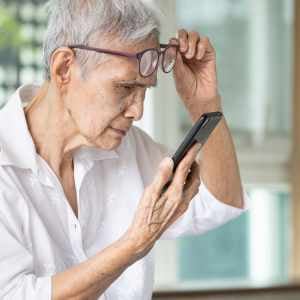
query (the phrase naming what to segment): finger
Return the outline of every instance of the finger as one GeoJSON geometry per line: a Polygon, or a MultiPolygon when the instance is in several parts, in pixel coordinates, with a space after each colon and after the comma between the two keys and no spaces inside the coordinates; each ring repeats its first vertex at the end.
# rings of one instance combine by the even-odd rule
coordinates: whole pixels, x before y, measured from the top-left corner
{"type": "Polygon", "coordinates": [[[176,217],[180,216],[185,213],[188,208],[190,204],[190,203],[194,197],[199,191],[199,187],[201,182],[200,179],[199,167],[197,163],[193,163],[192,170],[188,177],[190,177],[188,180],[187,184],[185,185],[182,200],[178,207],[176,214],[180,215],[176,217]]]}
{"type": "Polygon", "coordinates": [[[199,165],[195,162],[194,162],[191,169],[192,169],[187,178],[187,181],[184,187],[184,198],[188,197],[195,192],[195,187],[199,187],[200,183],[200,169],[199,165]]]}
{"type": "Polygon", "coordinates": [[[188,50],[185,55],[186,58],[189,59],[193,58],[195,56],[197,44],[200,38],[199,34],[197,32],[193,31],[188,34],[188,50]]]}
{"type": "Polygon", "coordinates": [[[185,213],[189,206],[191,201],[198,192],[199,191],[200,181],[199,169],[198,165],[194,162],[193,169],[190,174],[192,174],[191,177],[191,183],[189,183],[188,187],[185,191],[183,199],[181,202],[172,204],[167,198],[164,203],[168,204],[168,208],[165,206],[159,217],[160,222],[160,226],[167,228],[171,225],[180,217],[185,213]]]}
{"type": "MultiPolygon", "coordinates": [[[[174,45],[178,47],[178,48],[180,47],[179,42],[179,40],[178,39],[173,37],[173,38],[170,39],[169,42],[170,45],[174,45]]],[[[179,50],[178,52],[177,50],[177,58],[176,65],[174,66],[178,65],[178,60],[180,57],[182,61],[181,55],[179,50]]]]}
{"type": "Polygon", "coordinates": [[[201,60],[204,55],[206,51],[207,46],[204,40],[202,38],[198,43],[197,47],[197,51],[196,58],[197,60],[201,60]]]}
{"type": "MultiPolygon", "coordinates": [[[[192,171],[190,172],[191,176],[191,181],[189,182],[187,187],[185,187],[184,195],[181,202],[172,208],[174,210],[169,210],[169,219],[168,216],[161,216],[161,220],[166,220],[165,227],[167,228],[170,226],[179,218],[186,212],[191,202],[194,197],[199,191],[200,181],[199,167],[195,162],[192,167],[192,171]],[[175,211],[174,207],[176,207],[175,211]]],[[[162,225],[164,225],[163,222],[162,225]]]]}
{"type": "Polygon", "coordinates": [[[209,38],[207,37],[205,37],[205,40],[207,52],[211,53],[215,53],[215,50],[209,38]]]}
{"type": "Polygon", "coordinates": [[[177,169],[176,170],[174,177],[171,184],[172,188],[176,190],[176,192],[180,192],[183,189],[184,183],[188,174],[188,172],[196,157],[200,148],[200,144],[197,143],[190,149],[183,159],[179,164],[177,169]]]}
{"type": "Polygon", "coordinates": [[[177,38],[173,37],[170,39],[169,40],[169,44],[174,45],[179,45],[179,40],[177,38]]]}
{"type": "Polygon", "coordinates": [[[152,214],[151,220],[158,223],[163,223],[163,220],[167,219],[172,211],[175,215],[177,211],[182,214],[186,209],[190,201],[198,191],[200,182],[199,166],[194,162],[191,168],[190,172],[187,176],[187,183],[184,187],[184,194],[183,198],[180,194],[175,195],[171,193],[166,193],[166,194],[162,195],[160,199],[156,202],[152,214]]]}
{"type": "Polygon", "coordinates": [[[182,201],[190,201],[199,193],[199,189],[201,182],[199,178],[196,178],[196,179],[192,181],[192,183],[187,190],[184,191],[183,196],[184,200],[182,201]]]}
{"type": "Polygon", "coordinates": [[[181,53],[182,52],[186,52],[188,49],[188,34],[186,30],[182,29],[181,29],[177,32],[179,43],[181,53]]]}
{"type": "Polygon", "coordinates": [[[164,208],[165,205],[167,201],[167,196],[168,195],[164,194],[156,201],[154,206],[151,208],[149,217],[148,218],[148,224],[154,223],[158,223],[159,222],[163,219],[162,215],[164,211],[168,209],[169,208],[164,208]]]}
{"type": "Polygon", "coordinates": [[[215,50],[210,41],[208,37],[202,37],[198,43],[197,48],[197,53],[196,58],[197,60],[201,60],[205,55],[207,53],[213,55],[215,55],[215,50]]]}
{"type": "Polygon", "coordinates": [[[160,163],[158,172],[157,173],[151,185],[152,189],[152,192],[155,197],[159,198],[162,190],[166,183],[170,180],[173,173],[173,168],[174,164],[173,160],[169,157],[167,157],[160,163]]]}
{"type": "Polygon", "coordinates": [[[189,206],[190,202],[191,201],[182,201],[177,207],[172,213],[173,213],[171,217],[167,220],[166,227],[167,228],[173,224],[179,218],[185,213],[189,206]]]}
{"type": "Polygon", "coordinates": [[[166,194],[161,197],[164,198],[163,202],[164,202],[160,209],[155,211],[152,211],[151,216],[148,217],[148,224],[151,225],[155,224],[160,226],[162,231],[164,231],[164,229],[167,223],[172,219],[178,208],[178,202],[172,201],[166,194]]]}
{"type": "Polygon", "coordinates": [[[162,197],[162,191],[167,182],[169,182],[173,174],[173,169],[174,163],[172,159],[168,157],[167,157],[160,163],[158,172],[155,177],[152,184],[151,184],[149,192],[150,194],[150,199],[151,199],[149,207],[150,207],[150,210],[147,221],[149,225],[152,221],[154,213],[161,208],[164,204],[164,200],[162,197]]]}
{"type": "Polygon", "coordinates": [[[201,169],[201,161],[202,153],[200,150],[197,155],[195,160],[201,169]]]}
{"type": "Polygon", "coordinates": [[[199,190],[200,182],[201,181],[197,178],[196,177],[194,181],[193,179],[191,186],[190,184],[189,189],[184,191],[183,200],[180,204],[177,212],[180,216],[185,213],[194,197],[198,194],[199,190]]]}

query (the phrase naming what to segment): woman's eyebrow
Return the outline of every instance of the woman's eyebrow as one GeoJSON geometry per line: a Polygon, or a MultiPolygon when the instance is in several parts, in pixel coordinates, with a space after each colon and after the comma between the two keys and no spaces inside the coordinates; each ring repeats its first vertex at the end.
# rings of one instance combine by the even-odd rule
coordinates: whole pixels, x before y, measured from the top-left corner
{"type": "Polygon", "coordinates": [[[155,87],[157,86],[157,82],[156,82],[153,84],[147,84],[140,82],[136,80],[126,80],[122,81],[119,81],[118,84],[123,85],[137,86],[142,87],[155,87]]]}

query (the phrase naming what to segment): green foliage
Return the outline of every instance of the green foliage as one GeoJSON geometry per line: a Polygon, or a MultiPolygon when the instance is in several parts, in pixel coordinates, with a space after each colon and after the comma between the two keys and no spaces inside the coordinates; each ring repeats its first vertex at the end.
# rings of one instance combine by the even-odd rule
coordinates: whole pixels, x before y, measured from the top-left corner
{"type": "Polygon", "coordinates": [[[8,10],[2,7],[0,7],[0,49],[3,48],[17,48],[24,44],[25,42],[23,38],[22,37],[21,30],[21,26],[8,10]]]}

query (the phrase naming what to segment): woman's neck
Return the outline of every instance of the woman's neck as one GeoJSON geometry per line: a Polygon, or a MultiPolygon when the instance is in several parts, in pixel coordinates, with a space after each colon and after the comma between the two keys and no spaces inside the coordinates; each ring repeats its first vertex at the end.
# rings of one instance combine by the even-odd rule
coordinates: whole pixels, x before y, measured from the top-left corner
{"type": "Polygon", "coordinates": [[[74,128],[71,124],[71,121],[62,104],[54,95],[51,91],[50,83],[47,82],[42,85],[36,96],[32,100],[24,109],[25,115],[30,132],[38,154],[45,160],[60,179],[64,177],[64,173],[73,170],[73,151],[76,147],[76,143],[74,143],[74,136],[76,136],[74,128]],[[71,148],[70,145],[74,145],[71,148]]]}

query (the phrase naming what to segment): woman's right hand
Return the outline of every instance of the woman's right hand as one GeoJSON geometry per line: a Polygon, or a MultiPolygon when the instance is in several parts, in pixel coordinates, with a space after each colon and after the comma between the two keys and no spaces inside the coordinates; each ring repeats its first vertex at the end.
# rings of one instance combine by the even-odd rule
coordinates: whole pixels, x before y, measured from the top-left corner
{"type": "Polygon", "coordinates": [[[146,255],[151,249],[162,234],[172,224],[187,210],[190,202],[197,193],[200,185],[200,176],[199,167],[195,160],[199,150],[199,144],[195,144],[188,152],[178,166],[172,179],[172,177],[173,162],[171,158],[165,158],[159,166],[159,169],[152,183],[145,190],[141,199],[132,224],[125,234],[124,238],[129,239],[133,242],[135,251],[138,259],[146,255]],[[171,179],[172,181],[164,192],[164,187],[171,179]]]}

